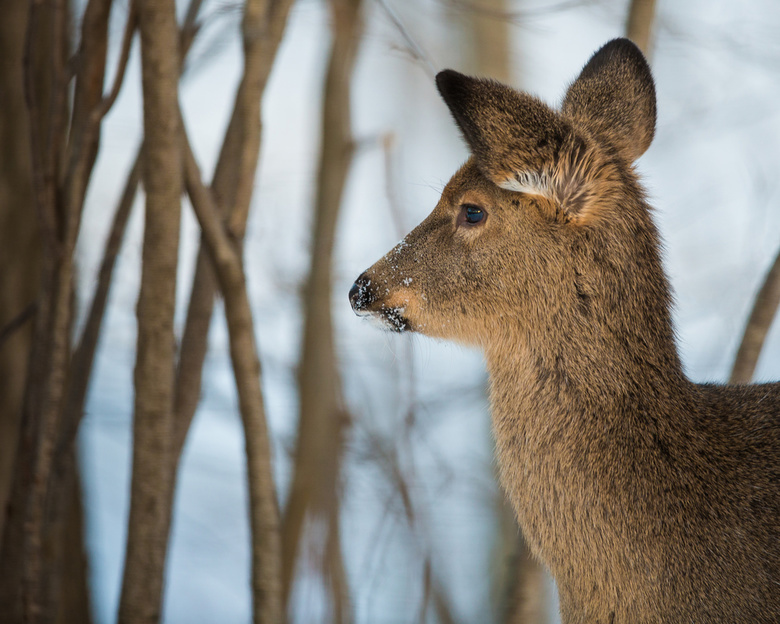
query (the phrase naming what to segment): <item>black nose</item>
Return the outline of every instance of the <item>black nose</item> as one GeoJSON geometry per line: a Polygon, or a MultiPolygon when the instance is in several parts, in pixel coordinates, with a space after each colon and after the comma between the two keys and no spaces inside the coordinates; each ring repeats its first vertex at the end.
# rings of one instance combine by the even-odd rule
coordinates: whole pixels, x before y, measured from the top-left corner
{"type": "Polygon", "coordinates": [[[370,289],[371,281],[364,272],[360,275],[352,286],[349,292],[349,299],[352,307],[356,312],[364,310],[375,300],[370,289]]]}

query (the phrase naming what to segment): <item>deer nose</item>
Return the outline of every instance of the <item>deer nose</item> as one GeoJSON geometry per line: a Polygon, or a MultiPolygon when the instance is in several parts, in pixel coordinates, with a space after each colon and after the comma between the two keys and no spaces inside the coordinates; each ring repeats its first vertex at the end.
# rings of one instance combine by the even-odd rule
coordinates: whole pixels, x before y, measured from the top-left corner
{"type": "Polygon", "coordinates": [[[365,272],[360,275],[352,286],[349,292],[349,299],[352,307],[355,312],[359,312],[363,311],[374,302],[374,297],[370,290],[371,281],[365,272]]]}

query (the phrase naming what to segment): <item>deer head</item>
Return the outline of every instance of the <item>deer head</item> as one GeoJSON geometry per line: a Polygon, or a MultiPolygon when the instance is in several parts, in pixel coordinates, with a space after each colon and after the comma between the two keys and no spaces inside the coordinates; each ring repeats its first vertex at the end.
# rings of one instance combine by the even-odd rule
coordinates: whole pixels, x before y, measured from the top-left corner
{"type": "Polygon", "coordinates": [[[567,92],[560,110],[554,110],[538,99],[493,81],[468,77],[448,69],[437,75],[437,86],[473,154],[448,183],[434,211],[399,244],[358,278],[350,292],[351,305],[358,315],[369,316],[393,331],[414,331],[488,349],[505,344],[507,340],[528,341],[538,331],[568,331],[584,324],[603,326],[616,305],[629,314],[666,315],[668,296],[657,253],[658,241],[632,163],[649,147],[655,128],[655,90],[648,66],[638,47],[624,38],[608,42],[592,57],[567,92]],[[651,282],[639,298],[624,281],[626,271],[651,282]]]}

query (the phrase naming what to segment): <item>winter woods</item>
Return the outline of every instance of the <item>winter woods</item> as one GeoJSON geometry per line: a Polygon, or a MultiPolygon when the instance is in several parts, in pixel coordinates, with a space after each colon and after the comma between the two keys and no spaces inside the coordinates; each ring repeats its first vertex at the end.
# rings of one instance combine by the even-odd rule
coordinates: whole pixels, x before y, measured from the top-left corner
{"type": "Polygon", "coordinates": [[[590,51],[613,36],[630,35],[652,60],[660,99],[657,143],[640,162],[668,247],[666,261],[679,290],[677,326],[688,373],[699,380],[740,380],[778,377],[780,337],[772,322],[778,301],[776,152],[780,127],[774,108],[779,54],[774,38],[780,12],[770,1],[754,0],[733,16],[727,3],[590,2],[285,0],[154,2],[145,0],[11,0],[0,6],[0,605],[2,622],[310,621],[359,622],[544,622],[550,619],[553,590],[526,550],[494,479],[482,364],[476,355],[430,341],[376,334],[351,315],[346,294],[353,277],[429,211],[444,181],[468,155],[435,92],[431,74],[448,66],[554,96],[590,51]]]}

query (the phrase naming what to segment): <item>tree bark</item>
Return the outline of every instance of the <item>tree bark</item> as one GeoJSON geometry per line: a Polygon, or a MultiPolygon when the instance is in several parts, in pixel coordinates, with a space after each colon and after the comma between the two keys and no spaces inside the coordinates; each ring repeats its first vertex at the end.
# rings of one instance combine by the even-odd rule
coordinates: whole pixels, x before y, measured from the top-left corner
{"type": "Polygon", "coordinates": [[[59,0],[47,4],[29,3],[22,60],[28,135],[23,141],[28,145],[32,187],[31,200],[44,241],[41,251],[40,278],[32,281],[38,285],[35,321],[30,349],[8,510],[3,533],[0,566],[0,611],[10,621],[49,622],[54,618],[59,564],[56,537],[57,528],[46,522],[51,493],[48,488],[70,348],[69,339],[74,274],[73,257],[80,214],[60,201],[58,183],[68,106],[66,60],[69,48],[67,4],[59,0]]]}
{"type": "Polygon", "coordinates": [[[29,118],[24,95],[23,55],[28,16],[28,2],[24,0],[7,0],[0,10],[0,92],[3,101],[0,117],[0,267],[0,329],[8,329],[0,345],[0,537],[3,532],[15,458],[23,394],[26,381],[33,326],[30,314],[24,315],[25,310],[32,310],[38,293],[41,264],[41,255],[37,216],[33,208],[29,118]],[[17,318],[27,320],[11,326],[17,318]]]}
{"type": "Polygon", "coordinates": [[[752,380],[756,366],[766,338],[780,303],[780,253],[778,253],[757,295],[738,350],[732,370],[729,383],[748,383],[752,380]]]}
{"type": "Polygon", "coordinates": [[[284,588],[285,600],[289,600],[295,574],[295,566],[307,519],[315,518],[328,525],[328,531],[333,533],[321,547],[325,576],[329,583],[335,612],[347,613],[342,603],[347,593],[340,550],[332,544],[338,537],[339,482],[343,439],[348,418],[341,394],[341,381],[335,356],[331,315],[332,259],[336,226],[344,188],[352,159],[353,141],[351,134],[350,82],[362,29],[361,0],[331,0],[333,38],[324,88],[321,147],[318,172],[310,272],[304,296],[304,322],[302,355],[299,370],[300,413],[292,483],[285,511],[282,531],[284,588]]]}
{"type": "Polygon", "coordinates": [[[161,617],[164,565],[168,531],[166,498],[173,476],[170,459],[173,417],[173,398],[175,341],[173,325],[180,221],[180,197],[182,190],[181,136],[178,106],[179,50],[174,1],[138,0],[138,16],[141,41],[142,81],[144,101],[144,143],[143,178],[146,195],[146,217],[143,243],[141,288],[138,303],[138,341],[135,374],[135,410],[133,430],[133,470],[126,556],[118,619],[120,623],[157,623],[161,617]]]}

